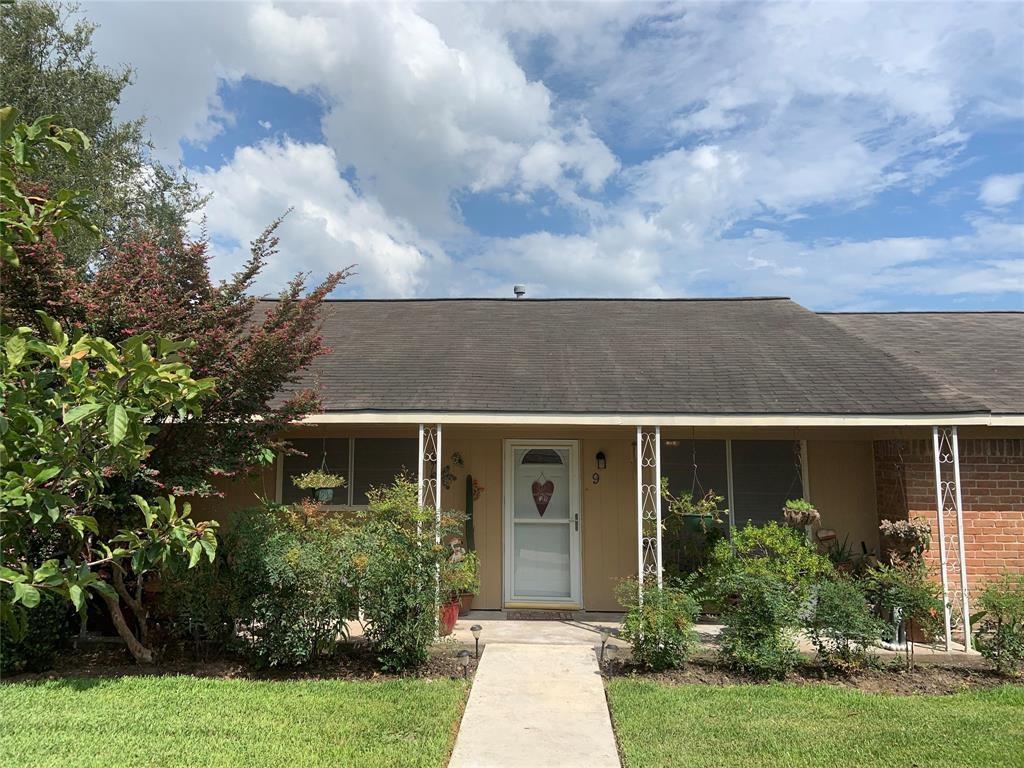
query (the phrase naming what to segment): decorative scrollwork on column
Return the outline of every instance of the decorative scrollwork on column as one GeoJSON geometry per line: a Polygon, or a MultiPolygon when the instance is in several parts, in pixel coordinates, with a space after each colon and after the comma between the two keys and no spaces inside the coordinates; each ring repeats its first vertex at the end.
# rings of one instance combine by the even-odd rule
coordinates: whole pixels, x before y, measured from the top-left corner
{"type": "Polygon", "coordinates": [[[948,650],[954,623],[962,630],[965,650],[971,647],[968,586],[963,525],[963,510],[960,475],[958,435],[957,426],[949,427],[933,427],[933,442],[940,566],[944,603],[945,643],[948,650]],[[955,623],[953,613],[954,607],[959,614],[955,623]]]}
{"type": "Polygon", "coordinates": [[[661,508],[660,480],[661,476],[660,428],[656,427],[652,430],[638,426],[636,439],[638,542],[638,576],[642,591],[643,584],[655,583],[660,587],[662,583],[661,508]]]}
{"type": "Polygon", "coordinates": [[[418,502],[421,507],[438,509],[440,504],[439,479],[440,453],[441,449],[440,445],[441,433],[439,425],[421,425],[419,427],[418,491],[418,502]]]}

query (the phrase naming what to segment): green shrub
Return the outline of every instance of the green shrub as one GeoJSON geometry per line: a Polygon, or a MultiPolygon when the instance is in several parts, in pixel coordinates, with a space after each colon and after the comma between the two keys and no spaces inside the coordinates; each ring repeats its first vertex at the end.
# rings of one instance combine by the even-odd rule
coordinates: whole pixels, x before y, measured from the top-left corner
{"type": "Polygon", "coordinates": [[[52,668],[56,656],[68,643],[73,633],[69,604],[45,594],[38,605],[26,614],[25,634],[15,641],[7,631],[0,633],[0,674],[9,675],[21,672],[41,672],[52,668]]]}
{"type": "Polygon", "coordinates": [[[1000,580],[988,584],[977,601],[983,612],[972,617],[972,623],[975,627],[975,638],[977,647],[982,656],[991,662],[1001,674],[1019,676],[1024,670],[1024,575],[1005,574],[1000,580]]]}
{"type": "Polygon", "coordinates": [[[719,638],[719,654],[722,661],[731,668],[757,678],[782,678],[793,669],[799,658],[795,644],[794,629],[798,624],[800,602],[790,585],[777,578],[765,574],[742,573],[732,577],[724,588],[731,596],[724,604],[721,616],[724,626],[719,638]]]}
{"type": "Polygon", "coordinates": [[[907,667],[914,668],[914,628],[919,629],[924,635],[932,635],[938,631],[940,618],[943,614],[943,606],[938,585],[929,578],[926,567],[922,564],[914,565],[907,564],[891,565],[880,564],[867,571],[864,580],[865,589],[869,598],[883,616],[895,615],[898,624],[905,628],[907,636],[907,667]]]}
{"type": "Polygon", "coordinates": [[[725,586],[725,590],[719,589],[720,598],[727,598],[729,586],[738,577],[748,576],[778,582],[786,586],[801,602],[807,599],[814,585],[832,576],[834,569],[827,557],[819,554],[803,532],[770,522],[763,526],[748,525],[735,531],[731,540],[723,539],[715,544],[707,571],[709,580],[725,586]]]}
{"type": "Polygon", "coordinates": [[[301,516],[284,507],[266,506],[243,511],[235,516],[224,544],[225,567],[221,570],[226,579],[231,614],[243,627],[242,650],[255,666],[297,666],[333,652],[339,639],[347,635],[347,621],[356,615],[356,599],[346,555],[344,530],[332,518],[301,516]]]}
{"type": "MultiPolygon", "coordinates": [[[[391,486],[370,489],[368,509],[357,514],[349,543],[352,571],[357,585],[365,635],[371,644],[383,669],[397,671],[413,668],[425,662],[436,632],[438,575],[448,556],[448,547],[435,543],[435,510],[418,507],[418,485],[407,478],[399,476],[391,486]]],[[[442,517],[440,530],[442,542],[461,535],[465,516],[446,512],[442,517]]]]}
{"type": "Polygon", "coordinates": [[[621,632],[621,637],[631,644],[633,660],[639,665],[657,671],[682,666],[691,654],[696,638],[692,628],[698,611],[698,604],[692,596],[682,589],[672,587],[644,586],[642,606],[639,600],[637,580],[631,579],[620,583],[617,589],[618,600],[626,609],[621,632]]]}
{"type": "Polygon", "coordinates": [[[816,591],[814,600],[804,620],[804,628],[816,650],[820,661],[828,670],[836,672],[847,672],[864,665],[869,659],[868,648],[881,637],[884,625],[873,613],[862,588],[847,577],[821,583],[816,591]]]}
{"type": "Polygon", "coordinates": [[[190,570],[171,565],[161,576],[161,589],[154,614],[169,640],[190,644],[198,652],[207,650],[225,651],[235,639],[235,619],[230,584],[224,570],[223,554],[212,563],[202,562],[190,570]]]}

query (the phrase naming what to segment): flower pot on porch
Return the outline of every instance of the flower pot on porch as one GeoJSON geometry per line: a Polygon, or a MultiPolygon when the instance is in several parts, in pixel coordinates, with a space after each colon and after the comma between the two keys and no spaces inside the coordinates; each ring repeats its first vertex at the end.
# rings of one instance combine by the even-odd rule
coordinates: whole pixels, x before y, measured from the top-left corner
{"type": "Polygon", "coordinates": [[[439,610],[439,636],[443,637],[451,634],[453,630],[459,615],[460,601],[457,599],[441,606],[439,610]]]}
{"type": "Polygon", "coordinates": [[[467,592],[460,595],[459,600],[459,616],[466,616],[470,611],[475,594],[467,592]]]}
{"type": "Polygon", "coordinates": [[[333,500],[334,492],[334,488],[319,488],[314,491],[318,501],[325,504],[329,503],[333,500]]]}
{"type": "Polygon", "coordinates": [[[685,531],[697,534],[705,534],[715,525],[715,517],[712,515],[696,515],[688,514],[682,516],[682,526],[685,531]]]}

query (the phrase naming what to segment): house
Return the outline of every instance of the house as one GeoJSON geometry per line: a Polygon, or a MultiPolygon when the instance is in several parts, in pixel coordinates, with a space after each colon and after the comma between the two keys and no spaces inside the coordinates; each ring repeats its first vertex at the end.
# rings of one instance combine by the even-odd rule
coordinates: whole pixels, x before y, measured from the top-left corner
{"type": "Polygon", "coordinates": [[[712,491],[723,497],[729,525],[778,520],[785,500],[806,497],[821,511],[821,527],[854,552],[879,551],[879,518],[927,517],[936,533],[932,553],[948,596],[947,627],[961,623],[972,587],[1006,569],[1024,572],[1024,313],[815,313],[783,297],[692,300],[500,300],[490,299],[333,301],[325,306],[324,335],[333,352],[320,359],[303,384],[318,386],[325,407],[286,435],[308,456],[286,456],[262,477],[233,483],[211,513],[254,503],[253,489],[287,502],[298,499],[290,477],[323,464],[350,479],[333,502],[340,507],[365,504],[367,488],[388,481],[403,468],[420,479],[425,505],[464,509],[471,495],[475,545],[481,559],[481,589],[473,607],[616,610],[616,581],[643,571],[653,578],[669,565],[656,520],[665,513],[656,478],[667,477],[673,494],[712,491]],[[466,474],[477,484],[477,494],[467,489],[466,474]]]}

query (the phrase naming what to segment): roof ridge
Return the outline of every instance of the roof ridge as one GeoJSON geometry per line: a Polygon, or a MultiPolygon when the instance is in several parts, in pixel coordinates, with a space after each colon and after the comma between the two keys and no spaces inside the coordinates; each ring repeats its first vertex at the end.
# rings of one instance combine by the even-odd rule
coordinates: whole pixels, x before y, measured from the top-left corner
{"type": "MultiPolygon", "coordinates": [[[[740,297],[666,297],[662,298],[648,297],[527,297],[523,298],[507,297],[428,297],[406,298],[326,298],[321,300],[326,303],[411,303],[442,302],[507,302],[511,303],[542,302],[661,302],[665,303],[680,302],[724,302],[767,301],[793,301],[791,297],[781,296],[742,296],[740,297]]],[[[258,301],[274,302],[281,301],[277,297],[256,297],[258,301]]]]}
{"type": "Polygon", "coordinates": [[[1024,315],[1024,310],[890,310],[886,311],[818,311],[818,315],[857,315],[862,316],[885,315],[981,315],[990,314],[994,315],[1017,314],[1024,315]]]}

